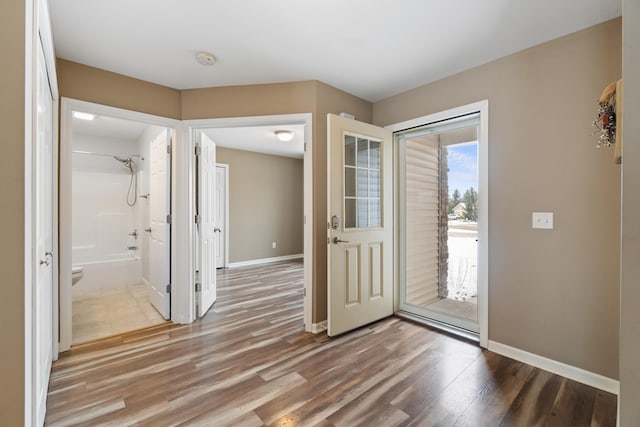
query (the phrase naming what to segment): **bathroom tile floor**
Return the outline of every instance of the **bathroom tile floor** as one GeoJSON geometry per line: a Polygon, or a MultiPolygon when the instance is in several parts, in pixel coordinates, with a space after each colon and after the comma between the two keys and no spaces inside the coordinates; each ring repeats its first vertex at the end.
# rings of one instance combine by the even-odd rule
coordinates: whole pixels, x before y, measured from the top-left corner
{"type": "Polygon", "coordinates": [[[166,321],[149,302],[149,294],[147,286],[142,284],[130,285],[106,289],[90,290],[72,289],[72,345],[130,331],[160,324],[166,321]]]}

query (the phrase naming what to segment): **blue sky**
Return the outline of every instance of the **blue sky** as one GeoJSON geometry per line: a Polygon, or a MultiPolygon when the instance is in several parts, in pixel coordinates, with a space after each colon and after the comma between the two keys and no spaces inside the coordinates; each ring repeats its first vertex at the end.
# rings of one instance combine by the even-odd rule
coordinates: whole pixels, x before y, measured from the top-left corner
{"type": "Polygon", "coordinates": [[[449,173],[448,177],[449,187],[449,194],[452,195],[456,187],[462,196],[468,188],[472,187],[477,191],[478,189],[477,174],[477,142],[472,143],[458,144],[448,146],[448,163],[449,173]]]}

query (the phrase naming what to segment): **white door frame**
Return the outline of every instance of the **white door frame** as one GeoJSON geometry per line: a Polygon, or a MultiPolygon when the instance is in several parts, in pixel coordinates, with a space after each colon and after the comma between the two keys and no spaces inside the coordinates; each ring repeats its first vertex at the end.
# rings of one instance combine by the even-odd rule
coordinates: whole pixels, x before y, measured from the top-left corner
{"type": "MultiPolygon", "coordinates": [[[[60,254],[59,273],[60,293],[59,297],[60,311],[59,328],[60,332],[59,341],[59,351],[65,351],[70,348],[72,337],[72,297],[71,293],[72,261],[72,197],[71,193],[72,177],[72,129],[73,111],[80,111],[102,116],[141,122],[146,124],[160,126],[172,129],[173,139],[175,141],[175,130],[180,125],[178,120],[123,109],[64,97],[61,103],[60,176],[60,218],[59,241],[60,254]]],[[[172,173],[172,194],[175,194],[175,181],[172,173]]],[[[172,282],[177,284],[182,282],[175,280],[174,271],[172,267],[172,282]]],[[[175,170],[176,160],[172,158],[172,170],[175,170]]],[[[174,226],[172,227],[172,243],[175,236],[174,226]]],[[[172,246],[172,266],[174,262],[174,254],[172,246]]],[[[173,297],[172,299],[172,321],[173,319],[173,297]]]]}
{"type": "MultiPolygon", "coordinates": [[[[489,128],[489,104],[487,99],[477,102],[391,125],[385,127],[393,132],[397,132],[421,126],[427,124],[475,112],[480,112],[480,127],[478,139],[478,167],[479,188],[478,199],[479,211],[478,234],[478,319],[480,331],[479,336],[481,347],[488,348],[488,318],[489,296],[488,253],[489,244],[488,240],[489,212],[488,206],[489,198],[488,162],[489,128]]],[[[396,282],[399,276],[398,262],[396,261],[394,268],[396,272],[395,278],[396,282]]],[[[399,233],[396,225],[395,236],[397,246],[399,233]]],[[[398,281],[396,283],[396,291],[398,288],[398,281]]]]}
{"type": "MultiPolygon", "coordinates": [[[[304,292],[304,322],[306,331],[311,331],[312,324],[311,320],[313,297],[312,289],[313,255],[313,207],[312,198],[313,190],[312,169],[313,165],[312,150],[312,113],[307,113],[291,114],[191,120],[183,121],[178,131],[178,142],[174,152],[178,167],[174,169],[176,173],[176,190],[174,199],[176,239],[173,246],[181,255],[172,271],[176,272],[176,283],[194,283],[193,267],[194,263],[193,220],[193,199],[194,195],[193,178],[194,174],[193,151],[193,132],[200,129],[274,125],[305,125],[304,138],[306,145],[304,157],[304,292]]],[[[173,314],[173,298],[180,304],[184,317],[179,323],[190,323],[196,319],[195,306],[195,287],[181,287],[173,296],[172,305],[173,314]]]]}
{"type": "Polygon", "coordinates": [[[223,201],[224,205],[225,213],[224,224],[221,225],[224,229],[224,251],[223,268],[229,268],[229,165],[221,163],[216,163],[216,168],[221,168],[224,170],[225,182],[225,196],[223,201]]]}

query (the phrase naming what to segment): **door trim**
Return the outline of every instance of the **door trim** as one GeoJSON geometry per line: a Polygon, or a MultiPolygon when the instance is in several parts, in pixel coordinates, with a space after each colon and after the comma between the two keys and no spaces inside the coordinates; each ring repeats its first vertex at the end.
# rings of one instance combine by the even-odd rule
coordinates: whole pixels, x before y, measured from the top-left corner
{"type": "MultiPolygon", "coordinates": [[[[478,318],[480,347],[488,348],[489,282],[488,262],[489,236],[489,183],[488,174],[489,116],[489,100],[483,100],[477,102],[386,126],[391,132],[398,132],[454,117],[480,111],[480,125],[478,151],[478,175],[480,192],[478,194],[479,215],[478,230],[478,318]]],[[[399,291],[399,264],[397,259],[399,234],[396,223],[394,244],[396,256],[394,268],[396,272],[394,276],[395,284],[395,310],[398,311],[399,291]]],[[[395,215],[398,203],[396,198],[396,207],[395,215]]]]}
{"type": "MultiPolygon", "coordinates": [[[[305,126],[305,135],[306,149],[304,155],[304,235],[304,318],[305,330],[310,332],[312,327],[312,319],[313,293],[312,288],[313,266],[313,180],[312,113],[298,113],[292,114],[203,119],[189,120],[182,121],[178,134],[178,140],[177,149],[193,151],[193,131],[209,128],[240,127],[267,125],[274,125],[301,124],[305,126]]],[[[184,157],[187,153],[175,156],[179,164],[175,170],[181,175],[176,182],[177,196],[185,199],[176,205],[176,218],[193,218],[190,210],[193,203],[193,184],[190,180],[194,169],[193,161],[184,157]]],[[[179,270],[177,279],[189,283],[193,283],[192,270],[194,255],[190,249],[193,245],[189,242],[193,232],[191,224],[179,224],[181,230],[175,237],[181,241],[176,242],[176,247],[182,247],[186,249],[180,252],[182,258],[177,266],[179,270]]],[[[189,319],[182,323],[188,323],[195,320],[195,290],[191,289],[186,295],[179,295],[190,308],[189,319]]]]}
{"type": "MultiPolygon", "coordinates": [[[[98,115],[141,122],[151,125],[166,127],[172,130],[172,139],[175,140],[175,131],[180,121],[172,119],[79,100],[70,98],[62,97],[61,102],[60,155],[59,182],[59,249],[60,253],[59,274],[60,291],[59,298],[59,332],[59,351],[65,351],[70,348],[72,337],[72,307],[71,284],[72,254],[72,197],[71,193],[72,175],[72,113],[76,110],[98,115]]],[[[174,226],[171,231],[172,247],[172,263],[174,263],[173,242],[175,235],[174,226]]],[[[172,194],[175,194],[175,179],[172,173],[172,194]]],[[[176,280],[172,269],[172,283],[182,283],[176,280]]],[[[175,171],[175,161],[172,157],[171,169],[175,171]]],[[[172,321],[174,314],[174,298],[172,298],[172,321]]]]}
{"type": "Polygon", "coordinates": [[[229,260],[229,165],[222,163],[216,163],[216,167],[224,168],[225,182],[225,196],[224,200],[225,208],[225,218],[223,226],[225,231],[224,232],[224,242],[225,250],[223,264],[223,268],[229,268],[230,265],[229,260]]]}

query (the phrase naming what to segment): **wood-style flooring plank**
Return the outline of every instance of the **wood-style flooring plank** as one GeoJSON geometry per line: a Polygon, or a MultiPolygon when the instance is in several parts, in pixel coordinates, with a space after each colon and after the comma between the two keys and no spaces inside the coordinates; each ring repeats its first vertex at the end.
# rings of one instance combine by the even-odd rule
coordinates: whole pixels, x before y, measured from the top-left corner
{"type": "Polygon", "coordinates": [[[334,338],[303,332],[303,270],[300,262],[279,263],[218,271],[218,301],[204,318],[190,325],[167,324],[73,347],[53,364],[47,404],[46,425],[171,426],[322,426],[524,426],[545,425],[614,427],[617,397],[478,348],[477,344],[452,337],[393,316],[334,338]]]}

